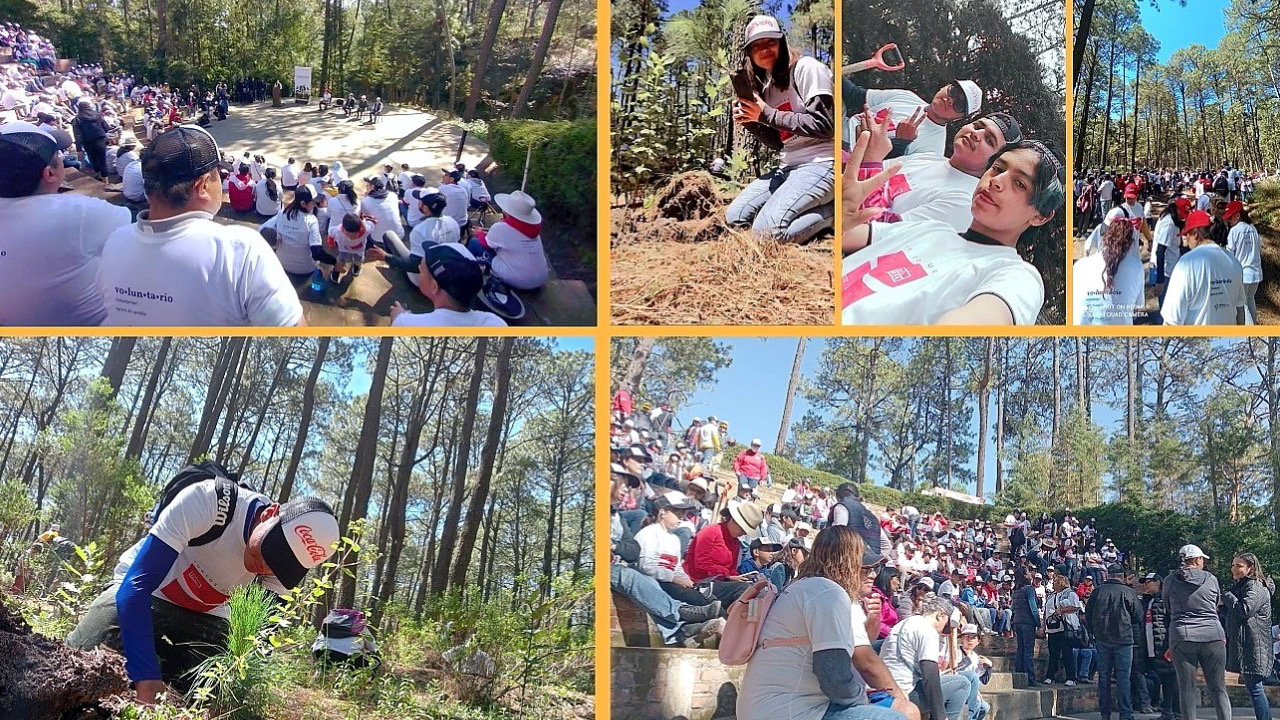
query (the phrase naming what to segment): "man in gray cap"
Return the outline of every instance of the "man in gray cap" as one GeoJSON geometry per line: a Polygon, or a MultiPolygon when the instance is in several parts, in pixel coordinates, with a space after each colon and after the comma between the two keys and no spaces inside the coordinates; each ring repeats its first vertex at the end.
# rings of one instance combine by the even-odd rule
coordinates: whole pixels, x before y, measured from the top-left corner
{"type": "Polygon", "coordinates": [[[219,170],[221,154],[211,134],[195,125],[181,125],[158,136],[142,153],[141,166],[150,209],[139,214],[138,221],[111,234],[103,250],[98,285],[108,312],[107,324],[155,326],[289,326],[305,324],[298,295],[269,245],[252,229],[213,222],[222,204],[222,188],[219,170]]]}
{"type": "Polygon", "coordinates": [[[66,177],[62,153],[73,144],[71,137],[63,130],[19,122],[0,125],[0,324],[41,326],[60,325],[100,325],[107,316],[95,283],[102,248],[110,232],[129,223],[130,211],[95,197],[57,194],[66,177]]]}

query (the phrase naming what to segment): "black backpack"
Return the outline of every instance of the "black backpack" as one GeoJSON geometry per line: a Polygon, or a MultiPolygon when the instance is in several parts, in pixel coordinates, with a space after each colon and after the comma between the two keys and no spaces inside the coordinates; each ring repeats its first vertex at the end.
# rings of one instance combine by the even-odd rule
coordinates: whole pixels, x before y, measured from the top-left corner
{"type": "Polygon", "coordinates": [[[215,478],[218,509],[212,528],[189,542],[192,547],[206,545],[219,539],[226,529],[234,516],[240,488],[256,491],[250,484],[241,482],[237,473],[232,473],[213,460],[206,460],[184,467],[166,484],[161,493],[160,499],[151,514],[153,522],[158,519],[162,511],[184,490],[191,485],[215,478]]]}

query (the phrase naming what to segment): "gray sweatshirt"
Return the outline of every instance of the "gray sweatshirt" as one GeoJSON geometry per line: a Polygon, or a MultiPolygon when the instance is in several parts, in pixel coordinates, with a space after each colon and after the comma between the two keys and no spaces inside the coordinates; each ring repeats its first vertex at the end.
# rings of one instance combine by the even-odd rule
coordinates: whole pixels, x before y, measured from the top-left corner
{"type": "Polygon", "coordinates": [[[1187,566],[1182,568],[1165,581],[1163,589],[1163,596],[1169,619],[1170,642],[1220,642],[1225,640],[1225,633],[1218,616],[1217,610],[1220,594],[1218,581],[1213,575],[1201,569],[1187,566]]]}

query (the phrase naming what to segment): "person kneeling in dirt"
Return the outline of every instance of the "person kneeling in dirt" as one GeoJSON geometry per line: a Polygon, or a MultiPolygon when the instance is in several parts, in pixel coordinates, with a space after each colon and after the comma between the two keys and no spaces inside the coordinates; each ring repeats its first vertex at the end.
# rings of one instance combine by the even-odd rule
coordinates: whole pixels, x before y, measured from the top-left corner
{"type": "Polygon", "coordinates": [[[280,504],[235,482],[220,468],[208,462],[185,469],[167,486],[149,533],[125,553],[121,566],[132,556],[122,577],[117,573],[111,586],[96,598],[66,641],[68,645],[87,651],[102,644],[122,652],[140,704],[153,704],[167,682],[181,685],[191,679],[183,677],[226,644],[230,611],[227,601],[234,588],[257,582],[278,595],[298,586],[308,571],[333,555],[332,545],[339,540],[338,523],[328,503],[306,497],[280,504]]]}
{"type": "Polygon", "coordinates": [[[832,71],[816,59],[791,51],[776,19],[761,14],[748,23],[744,45],[746,82],[750,85],[752,97],[738,97],[733,119],[766,146],[781,151],[780,167],[750,183],[726,209],[726,220],[730,226],[751,227],[755,235],[783,242],[803,243],[832,225],[834,188],[834,96],[832,71]]]}
{"type": "Polygon", "coordinates": [[[972,224],[962,233],[941,220],[889,223],[869,222],[880,214],[880,208],[860,209],[869,194],[878,190],[898,169],[892,165],[866,180],[856,177],[871,134],[864,131],[857,140],[846,173],[843,197],[846,233],[861,233],[865,247],[843,259],[842,323],[847,324],[1035,324],[1044,301],[1044,285],[1038,269],[1019,254],[1019,246],[1026,248],[1036,242],[1037,229],[1050,222],[1064,203],[1064,161],[1059,153],[1037,140],[1023,140],[1007,145],[993,156],[972,195],[972,224]]]}

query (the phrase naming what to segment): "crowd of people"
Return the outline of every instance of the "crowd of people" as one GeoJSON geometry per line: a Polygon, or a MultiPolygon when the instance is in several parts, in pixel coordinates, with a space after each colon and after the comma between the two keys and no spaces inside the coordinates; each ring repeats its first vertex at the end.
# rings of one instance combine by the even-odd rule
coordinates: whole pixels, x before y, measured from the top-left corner
{"type": "Polygon", "coordinates": [[[359,275],[366,260],[379,260],[405,273],[410,284],[433,303],[432,313],[411,312],[399,301],[390,310],[392,325],[500,326],[524,313],[513,290],[534,291],[548,282],[550,270],[541,237],[542,217],[533,198],[521,191],[491,195],[481,171],[458,164],[429,173],[416,172],[406,162],[360,179],[350,177],[342,162],[289,161],[276,168],[255,152],[225,153],[203,126],[208,114],[223,115],[230,97],[252,102],[261,96],[266,84],[253,79],[184,91],[106,72],[98,65],[77,66],[46,89],[43,71],[23,64],[4,69],[5,103],[15,111],[15,121],[0,124],[0,215],[9,231],[0,240],[0,325],[296,325],[303,321],[301,301],[307,292],[327,296],[329,282],[345,292],[344,277],[359,275]],[[122,205],[67,191],[66,168],[77,168],[107,183],[119,181],[122,205]],[[234,219],[257,221],[257,230],[214,220],[221,213],[234,219]],[[145,132],[140,138],[130,130],[139,112],[145,132]],[[488,213],[497,213],[497,221],[484,226],[488,213]]]}
{"type": "Polygon", "coordinates": [[[980,654],[983,640],[996,635],[1014,638],[1013,670],[1037,685],[1096,683],[1102,718],[1159,713],[1161,720],[1193,720],[1199,697],[1195,674],[1202,671],[1219,720],[1230,719],[1224,672],[1239,672],[1260,720],[1271,717],[1262,684],[1275,681],[1276,656],[1269,601],[1274,588],[1254,554],[1240,553],[1229,564],[1233,584],[1224,591],[1204,568],[1206,554],[1191,543],[1179,550],[1179,566],[1165,574],[1138,564],[1100,531],[1096,519],[1081,520],[1069,509],[1057,514],[1012,511],[1002,521],[962,520],[904,505],[877,512],[862,502],[859,487],[851,482],[825,489],[803,479],[788,483],[779,502],[761,505],[757,491],[772,480],[758,439],[739,451],[724,422],[713,416],[693,421],[680,433],[670,406],[636,406],[625,389],[614,395],[611,426],[611,588],[648,612],[667,646],[699,647],[718,642],[734,602],[763,579],[780,589],[759,629],[759,640],[739,688],[737,716],[749,720],[797,717],[885,720],[923,716],[982,719],[990,709],[982,693],[994,663],[980,654]],[[730,480],[714,472],[734,450],[730,480]],[[1035,660],[1036,640],[1045,639],[1043,665],[1035,660]]]}
{"type": "Polygon", "coordinates": [[[1216,172],[1166,169],[1115,173],[1091,170],[1078,173],[1075,179],[1076,227],[1086,234],[1082,256],[1073,267],[1072,315],[1076,324],[1112,324],[1223,325],[1258,323],[1256,296],[1262,277],[1261,241],[1247,207],[1257,183],[1270,179],[1265,173],[1250,173],[1225,165],[1216,172]],[[1147,311],[1146,288],[1153,288],[1157,309],[1147,311]]]}
{"type": "Polygon", "coordinates": [[[1060,151],[1025,135],[1017,119],[1004,112],[982,114],[984,90],[973,80],[957,79],[931,91],[928,101],[911,89],[880,89],[863,87],[848,76],[868,70],[897,71],[904,66],[883,61],[888,45],[872,58],[846,66],[842,89],[849,138],[854,139],[843,174],[842,322],[846,324],[953,324],[986,325],[1035,324],[1046,296],[1040,272],[1020,254],[1060,211],[1065,198],[1065,163],[1060,151]],[[949,124],[960,124],[948,148],[946,141],[949,124]]]}

